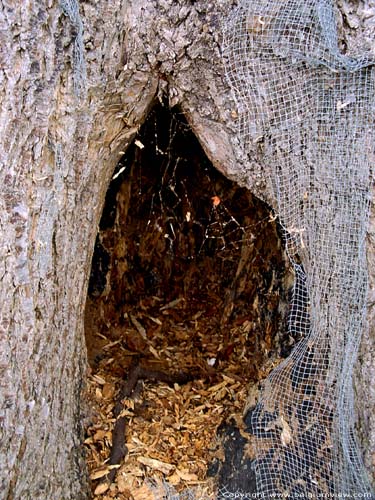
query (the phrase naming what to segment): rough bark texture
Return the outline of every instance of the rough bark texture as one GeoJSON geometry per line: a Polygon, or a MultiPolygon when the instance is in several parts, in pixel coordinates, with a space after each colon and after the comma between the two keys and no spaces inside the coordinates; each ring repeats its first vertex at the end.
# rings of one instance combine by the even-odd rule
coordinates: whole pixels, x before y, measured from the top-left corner
{"type": "MultiPolygon", "coordinates": [[[[375,386],[372,382],[375,377],[375,206],[373,202],[371,213],[370,224],[367,241],[367,252],[370,290],[368,300],[368,329],[364,334],[356,369],[355,386],[357,398],[356,405],[359,418],[360,441],[364,452],[364,459],[375,487],[375,386]]],[[[343,37],[347,46],[352,50],[370,49],[373,54],[375,50],[375,0],[369,0],[353,1],[339,0],[338,5],[341,15],[343,37]]],[[[374,168],[372,164],[372,175],[374,175],[374,168]]]]}
{"type": "MultiPolygon", "coordinates": [[[[91,256],[107,186],[119,157],[131,141],[158,93],[167,93],[171,104],[181,107],[210,159],[218,169],[272,204],[259,163],[245,160],[235,136],[235,107],[223,75],[220,53],[220,22],[236,2],[232,0],[209,2],[205,0],[129,0],[97,1],[55,0],[14,2],[5,0],[0,5],[1,108],[0,195],[0,355],[1,499],[65,500],[89,498],[80,441],[82,409],[81,393],[86,367],[86,354],[83,337],[83,314],[91,256]],[[80,55],[86,63],[80,66],[80,55]]],[[[375,449],[375,393],[369,382],[375,374],[374,350],[375,310],[373,299],[370,305],[370,335],[364,339],[358,390],[362,402],[368,464],[375,449]]],[[[375,8],[372,0],[365,2],[339,2],[344,18],[343,27],[353,44],[365,37],[370,44],[374,30],[375,8]]],[[[369,242],[369,259],[372,264],[375,252],[375,224],[372,220],[369,242]]],[[[371,266],[372,290],[375,286],[375,266],[371,266]]]]}
{"type": "Polygon", "coordinates": [[[78,22],[63,13],[61,5],[51,2],[2,2],[2,53],[1,174],[1,306],[1,427],[1,499],[79,499],[88,497],[83,456],[80,444],[81,424],[80,391],[85,378],[86,356],[83,337],[83,313],[91,254],[106,187],[118,159],[120,146],[125,149],[145,115],[157,89],[157,80],[148,69],[142,71],[142,47],[136,55],[137,63],[124,70],[126,28],[135,24],[127,2],[116,2],[116,10],[106,2],[79,5],[83,21],[87,77],[80,98],[74,95],[72,61],[78,22]]]}

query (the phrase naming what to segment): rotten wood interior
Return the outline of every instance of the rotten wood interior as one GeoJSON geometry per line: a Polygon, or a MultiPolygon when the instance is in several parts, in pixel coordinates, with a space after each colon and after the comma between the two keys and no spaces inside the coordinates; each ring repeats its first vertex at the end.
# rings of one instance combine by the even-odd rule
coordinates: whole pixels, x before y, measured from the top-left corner
{"type": "Polygon", "coordinates": [[[178,491],[195,486],[209,496],[222,487],[233,488],[245,480],[239,480],[238,453],[250,460],[244,416],[261,381],[278,362],[289,353],[294,341],[285,335],[286,304],[285,261],[279,232],[270,209],[247,190],[226,179],[212,167],[181,113],[158,104],[153,109],[134,142],[121,158],[108,190],[94,252],[85,317],[85,327],[90,366],[88,398],[91,412],[86,431],[85,442],[94,499],[126,499],[152,498],[150,484],[144,479],[165,480],[178,491]]]}

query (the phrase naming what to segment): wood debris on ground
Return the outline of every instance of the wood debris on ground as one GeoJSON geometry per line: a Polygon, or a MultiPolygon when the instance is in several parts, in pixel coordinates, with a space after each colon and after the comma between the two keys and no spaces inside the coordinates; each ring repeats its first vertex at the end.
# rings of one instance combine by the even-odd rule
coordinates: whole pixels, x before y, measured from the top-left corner
{"type": "Polygon", "coordinates": [[[88,397],[91,410],[91,422],[86,431],[87,459],[95,500],[138,500],[163,497],[160,492],[168,484],[178,492],[197,487],[202,498],[214,498],[216,487],[215,477],[209,477],[212,462],[224,461],[224,450],[216,431],[227,421],[241,422],[244,409],[252,405],[257,391],[251,391],[247,402],[248,389],[265,377],[276,362],[271,354],[278,350],[276,344],[285,344],[280,328],[284,315],[280,305],[285,299],[282,288],[285,261],[275,221],[266,205],[221,175],[210,165],[194,135],[179,113],[172,115],[164,106],[157,106],[137,135],[138,144],[130,146],[109,187],[95,247],[85,314],[85,332],[91,371],[88,382],[88,397]],[[116,419],[118,399],[124,384],[133,374],[136,360],[146,371],[168,375],[161,380],[142,379],[129,397],[122,399],[120,416],[116,419]],[[120,417],[125,437],[125,448],[117,454],[123,458],[119,464],[110,459],[114,428],[120,417]],[[180,373],[193,375],[186,383],[170,382],[180,373]],[[111,484],[107,479],[109,475],[115,478],[111,484]]]}
{"type": "Polygon", "coordinates": [[[178,491],[197,486],[205,490],[207,497],[215,492],[215,482],[207,477],[207,470],[212,460],[224,458],[221,444],[216,437],[216,432],[221,423],[229,418],[238,419],[242,418],[249,386],[256,372],[262,369],[262,357],[254,354],[254,342],[256,338],[248,321],[233,327],[231,333],[230,354],[217,362],[217,356],[223,349],[223,336],[216,328],[214,316],[210,327],[208,315],[198,314],[190,321],[185,321],[183,300],[170,309],[151,298],[149,308],[130,314],[123,340],[115,341],[111,338],[104,339],[103,350],[106,354],[89,376],[89,395],[92,408],[92,423],[88,428],[85,443],[88,453],[88,461],[95,499],[112,499],[137,500],[147,490],[147,479],[157,482],[166,481],[178,491]],[[107,464],[112,442],[112,433],[115,421],[114,414],[115,397],[124,379],[128,376],[135,353],[129,349],[129,345],[136,345],[141,338],[146,343],[143,361],[147,366],[170,373],[194,371],[203,375],[184,384],[145,381],[135,400],[129,399],[124,401],[121,415],[126,417],[126,457],[117,469],[115,483],[102,482],[111,469],[107,464]]]}

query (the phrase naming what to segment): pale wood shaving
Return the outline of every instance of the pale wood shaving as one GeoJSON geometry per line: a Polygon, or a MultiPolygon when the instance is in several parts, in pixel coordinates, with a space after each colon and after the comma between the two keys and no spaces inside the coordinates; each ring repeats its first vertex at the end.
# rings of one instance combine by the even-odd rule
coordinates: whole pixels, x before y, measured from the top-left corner
{"type": "MultiPolygon", "coordinates": [[[[118,471],[115,484],[100,483],[110,469],[106,464],[109,455],[114,424],[113,411],[116,395],[134,354],[122,348],[121,342],[115,342],[108,338],[104,350],[109,357],[99,363],[96,372],[89,377],[89,391],[95,417],[91,426],[87,429],[86,446],[94,500],[117,499],[121,500],[156,499],[155,488],[149,488],[147,481],[152,480],[160,485],[166,481],[178,491],[193,487],[204,488],[206,498],[215,498],[215,481],[207,477],[208,466],[216,458],[223,460],[225,455],[215,437],[218,427],[229,417],[238,423],[242,436],[249,437],[241,425],[248,392],[248,387],[254,386],[255,381],[251,376],[255,368],[260,375],[269,371],[268,365],[274,366],[279,360],[269,361],[266,369],[261,353],[254,356],[247,341],[248,336],[253,327],[248,320],[230,329],[231,355],[220,363],[219,380],[212,385],[206,380],[197,379],[182,385],[175,383],[173,387],[161,382],[144,382],[142,394],[136,402],[131,399],[123,401],[123,410],[121,414],[127,416],[126,445],[128,452],[118,471]]],[[[167,372],[184,371],[197,368],[212,369],[209,360],[216,357],[223,344],[223,338],[208,320],[206,314],[197,313],[190,322],[179,321],[183,315],[184,301],[173,300],[165,306],[160,307],[158,316],[154,309],[150,312],[146,309],[131,315],[130,325],[126,329],[127,339],[146,335],[148,363],[167,372]],[[192,342],[199,343],[199,349],[192,349],[192,342]]],[[[251,404],[256,399],[252,395],[251,404]]]]}

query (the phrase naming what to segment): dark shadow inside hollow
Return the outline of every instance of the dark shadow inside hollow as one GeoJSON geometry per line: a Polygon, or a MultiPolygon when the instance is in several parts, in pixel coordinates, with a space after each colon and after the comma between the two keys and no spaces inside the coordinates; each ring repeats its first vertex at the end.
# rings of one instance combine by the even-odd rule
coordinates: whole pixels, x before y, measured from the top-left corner
{"type": "MultiPolygon", "coordinates": [[[[245,396],[236,398],[238,414],[234,417],[234,406],[226,406],[225,398],[235,400],[237,391],[244,391],[266,376],[273,359],[286,355],[291,348],[285,334],[285,261],[278,231],[269,208],[247,190],[228,180],[211,165],[194,134],[181,113],[157,103],[134,141],[121,159],[108,190],[95,246],[86,307],[85,328],[89,360],[92,372],[102,384],[96,392],[103,398],[103,389],[110,379],[112,389],[106,390],[114,399],[121,380],[127,377],[135,357],[148,366],[157,366],[170,373],[178,371],[197,373],[197,379],[207,376],[209,380],[200,394],[210,394],[211,386],[216,387],[228,380],[234,381],[227,394],[216,398],[223,409],[212,418],[227,444],[232,434],[239,443],[238,433],[231,433],[225,426],[237,425],[245,405],[245,396]]],[[[225,462],[237,467],[241,460],[230,450],[237,447],[231,442],[222,453],[205,453],[200,449],[195,452],[200,466],[191,466],[190,475],[200,480],[211,474],[221,478],[221,485],[231,490],[227,473],[220,472],[225,462]]],[[[93,430],[88,437],[98,467],[100,459],[105,460],[108,447],[104,440],[95,442],[93,430]]],[[[179,453],[158,452],[172,467],[163,476],[167,481],[179,471],[179,453]]],[[[137,415],[147,423],[150,403],[144,400],[137,415]]],[[[192,394],[196,394],[201,382],[194,380],[191,384],[192,394]]],[[[143,463],[145,477],[155,472],[143,463]]],[[[210,405],[203,409],[198,405],[208,420],[210,405]]],[[[233,484],[241,484],[239,470],[233,484]]],[[[183,476],[177,486],[178,490],[184,481],[183,476]]],[[[247,468],[242,473],[250,474],[247,468]]]]}

